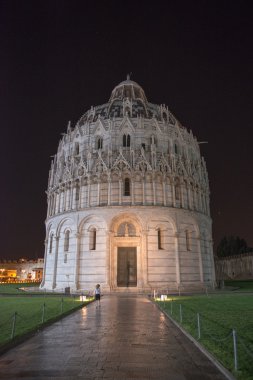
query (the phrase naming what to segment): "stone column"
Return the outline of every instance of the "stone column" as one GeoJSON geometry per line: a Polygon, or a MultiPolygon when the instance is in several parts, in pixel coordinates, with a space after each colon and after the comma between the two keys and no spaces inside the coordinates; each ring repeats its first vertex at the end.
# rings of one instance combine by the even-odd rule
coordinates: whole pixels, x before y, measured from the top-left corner
{"type": "Polygon", "coordinates": [[[74,280],[74,284],[75,290],[78,290],[79,288],[79,273],[80,259],[80,255],[81,239],[81,235],[80,233],[76,233],[76,252],[75,265],[74,280]]]}
{"type": "Polygon", "coordinates": [[[63,207],[63,211],[66,211],[66,205],[67,191],[67,186],[65,183],[64,190],[64,194],[63,207]]]}
{"type": "Polygon", "coordinates": [[[108,207],[111,203],[111,179],[108,179],[108,195],[107,193],[108,201],[108,207]]]}
{"type": "Polygon", "coordinates": [[[134,185],[134,181],[132,178],[131,180],[131,204],[134,205],[135,203],[135,196],[134,191],[135,187],[134,185]]]}
{"type": "Polygon", "coordinates": [[[85,207],[84,191],[85,187],[83,182],[81,185],[81,192],[80,196],[81,198],[80,207],[83,208],[85,207]]]}
{"type": "Polygon", "coordinates": [[[122,203],[122,181],[120,178],[119,183],[119,205],[123,204],[122,203]]]}
{"type": "Polygon", "coordinates": [[[57,208],[56,213],[59,213],[60,211],[60,190],[58,187],[57,194],[57,208]]]}
{"type": "Polygon", "coordinates": [[[199,257],[199,268],[200,280],[202,284],[204,282],[203,275],[203,265],[201,249],[201,237],[199,236],[195,239],[197,240],[197,244],[199,257]]]}
{"type": "Polygon", "coordinates": [[[90,207],[90,191],[91,183],[90,179],[88,179],[87,184],[87,207],[90,207]]]}
{"type": "Polygon", "coordinates": [[[179,238],[179,233],[176,232],[175,235],[175,251],[176,267],[176,278],[177,284],[179,287],[181,283],[180,268],[180,264],[179,247],[178,248],[179,244],[178,240],[179,238]]]}
{"type": "Polygon", "coordinates": [[[148,254],[147,250],[148,244],[147,245],[148,234],[148,230],[143,230],[142,233],[141,240],[141,244],[140,249],[141,247],[142,263],[142,268],[143,280],[143,284],[144,288],[147,287],[149,287],[148,280],[148,254]]]}
{"type": "Polygon", "coordinates": [[[100,204],[100,180],[98,180],[97,185],[97,206],[101,205],[100,204]]]}
{"type": "Polygon", "coordinates": [[[173,207],[176,207],[176,203],[175,192],[175,188],[174,179],[171,180],[172,195],[172,203],[173,207]]]}
{"type": "Polygon", "coordinates": [[[163,184],[162,182],[163,190],[163,205],[166,206],[167,205],[166,198],[166,181],[165,183],[166,179],[163,179],[163,184]]]}
{"type": "Polygon", "coordinates": [[[73,182],[71,182],[70,193],[70,210],[72,210],[73,206],[73,190],[74,186],[73,182]]]}
{"type": "Polygon", "coordinates": [[[153,195],[153,205],[156,205],[156,184],[154,176],[152,176],[152,181],[153,195]]]}
{"type": "Polygon", "coordinates": [[[184,183],[181,179],[180,184],[180,202],[181,208],[184,208],[184,190],[183,192],[184,188],[184,183]]]}
{"type": "Polygon", "coordinates": [[[44,243],[45,249],[44,258],[44,262],[43,277],[42,281],[40,285],[40,289],[41,288],[44,286],[45,282],[46,269],[47,261],[47,255],[48,251],[47,253],[48,245],[48,239],[45,239],[44,243]]]}
{"type": "Polygon", "coordinates": [[[112,288],[112,242],[113,232],[111,231],[106,231],[106,284],[110,291],[112,288]]]}
{"type": "Polygon", "coordinates": [[[145,179],[143,176],[142,183],[142,199],[143,197],[142,202],[144,206],[145,204],[145,179]]]}
{"type": "Polygon", "coordinates": [[[53,272],[52,285],[52,289],[56,288],[57,284],[56,283],[57,273],[58,257],[58,253],[59,241],[60,237],[58,236],[56,236],[55,239],[56,243],[55,248],[55,254],[54,263],[53,272]]]}

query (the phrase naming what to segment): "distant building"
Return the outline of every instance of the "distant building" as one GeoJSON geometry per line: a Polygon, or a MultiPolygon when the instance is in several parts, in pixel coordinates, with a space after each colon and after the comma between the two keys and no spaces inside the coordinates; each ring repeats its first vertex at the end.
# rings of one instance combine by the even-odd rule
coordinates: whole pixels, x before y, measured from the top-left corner
{"type": "Polygon", "coordinates": [[[96,283],[100,283],[104,292],[117,291],[148,292],[154,290],[194,289],[214,285],[215,277],[212,242],[212,224],[209,208],[209,191],[208,176],[204,159],[201,155],[197,139],[175,117],[164,104],[158,105],[149,102],[142,87],[128,77],[126,81],[122,82],[113,89],[109,101],[103,105],[92,107],[82,116],[72,130],[70,122],[60,141],[57,153],[52,161],[47,191],[48,209],[46,224],[45,255],[45,268],[41,289],[62,290],[66,287],[70,287],[72,291],[84,291],[93,289],[96,283]]]}
{"type": "Polygon", "coordinates": [[[40,258],[40,259],[29,260],[25,259],[13,260],[0,260],[0,282],[17,281],[41,281],[43,276],[44,259],[40,258]]]}

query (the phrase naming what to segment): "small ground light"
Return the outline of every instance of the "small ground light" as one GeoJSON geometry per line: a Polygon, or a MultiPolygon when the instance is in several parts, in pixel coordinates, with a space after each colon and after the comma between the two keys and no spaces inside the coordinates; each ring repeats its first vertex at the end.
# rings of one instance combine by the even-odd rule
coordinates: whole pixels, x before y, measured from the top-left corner
{"type": "Polygon", "coordinates": [[[167,295],[161,295],[161,301],[167,300],[167,295]]]}
{"type": "Polygon", "coordinates": [[[86,301],[87,297],[85,295],[81,295],[80,297],[80,301],[83,301],[81,302],[86,301]]]}

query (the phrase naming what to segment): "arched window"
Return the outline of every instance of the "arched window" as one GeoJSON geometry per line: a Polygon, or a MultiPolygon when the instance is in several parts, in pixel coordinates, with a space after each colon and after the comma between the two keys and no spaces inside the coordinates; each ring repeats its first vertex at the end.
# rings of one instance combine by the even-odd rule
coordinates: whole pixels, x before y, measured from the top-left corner
{"type": "Polygon", "coordinates": [[[77,141],[75,144],[75,155],[79,155],[79,144],[77,141]]]}
{"type": "Polygon", "coordinates": [[[69,238],[70,232],[68,229],[65,233],[64,244],[64,252],[68,252],[69,250],[69,238]]]}
{"type": "Polygon", "coordinates": [[[178,154],[178,147],[176,143],[174,145],[174,150],[175,154],[178,154]]]}
{"type": "Polygon", "coordinates": [[[187,251],[190,251],[191,249],[191,234],[189,230],[187,230],[185,231],[186,247],[187,251]]]}
{"type": "Polygon", "coordinates": [[[100,138],[98,138],[97,143],[97,149],[102,149],[103,147],[103,140],[100,136],[100,138]]]}
{"type": "Polygon", "coordinates": [[[53,236],[55,235],[51,234],[50,238],[49,247],[49,253],[52,253],[53,243],[53,236]]]}
{"type": "Polygon", "coordinates": [[[163,242],[164,238],[163,234],[164,235],[162,230],[159,227],[157,230],[157,236],[158,248],[159,250],[163,249],[163,242]]]}
{"type": "Polygon", "coordinates": [[[80,191],[80,190],[79,186],[76,186],[75,200],[78,201],[79,201],[80,191]]]}
{"type": "Polygon", "coordinates": [[[129,178],[125,178],[124,183],[124,196],[130,196],[130,180],[129,178]]]}
{"type": "Polygon", "coordinates": [[[126,135],[125,133],[123,136],[123,147],[130,147],[130,135],[128,134],[126,135]]]}
{"type": "Polygon", "coordinates": [[[90,250],[96,250],[96,229],[94,228],[92,228],[89,233],[89,246],[90,250]]]}
{"type": "Polygon", "coordinates": [[[175,186],[175,199],[179,201],[180,201],[180,187],[179,183],[176,183],[175,186]]]}

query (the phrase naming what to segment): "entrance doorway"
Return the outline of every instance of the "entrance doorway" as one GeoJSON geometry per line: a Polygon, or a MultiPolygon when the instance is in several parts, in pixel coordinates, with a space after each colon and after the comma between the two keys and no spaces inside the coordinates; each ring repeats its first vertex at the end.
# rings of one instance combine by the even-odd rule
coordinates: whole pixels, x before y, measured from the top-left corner
{"type": "Polygon", "coordinates": [[[136,287],[137,285],[137,262],[136,247],[118,247],[117,262],[117,286],[120,287],[136,287]]]}

